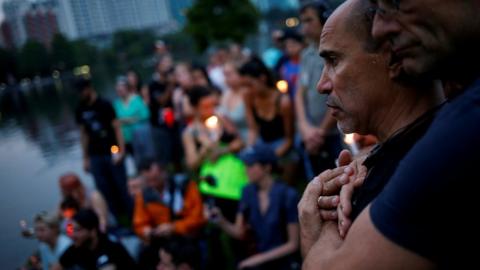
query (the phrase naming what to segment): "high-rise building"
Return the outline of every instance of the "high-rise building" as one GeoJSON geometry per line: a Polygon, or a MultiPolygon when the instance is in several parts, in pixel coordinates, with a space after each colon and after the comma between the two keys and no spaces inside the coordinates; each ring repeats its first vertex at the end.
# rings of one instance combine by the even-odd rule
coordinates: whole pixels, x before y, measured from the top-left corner
{"type": "Polygon", "coordinates": [[[299,0],[251,0],[251,1],[261,12],[265,12],[273,8],[286,9],[297,9],[299,6],[299,0]]]}
{"type": "Polygon", "coordinates": [[[12,42],[15,47],[20,47],[26,41],[27,37],[26,31],[24,25],[23,16],[27,11],[30,5],[30,3],[26,0],[9,0],[4,2],[2,7],[5,15],[5,20],[11,33],[12,42]]]}
{"type": "Polygon", "coordinates": [[[172,19],[169,10],[168,2],[164,0],[110,0],[112,3],[112,8],[109,13],[113,25],[116,30],[125,29],[140,29],[156,27],[168,22],[172,19]]]}
{"type": "Polygon", "coordinates": [[[185,16],[186,10],[192,6],[194,1],[192,0],[169,0],[170,4],[170,8],[173,18],[178,24],[182,25],[186,22],[186,18],[185,16]]]}
{"type": "Polygon", "coordinates": [[[160,27],[164,25],[169,25],[172,19],[168,0],[60,0],[58,5],[60,24],[62,30],[70,39],[85,38],[102,35],[109,34],[119,30],[132,29],[140,29],[160,27]]]}
{"type": "Polygon", "coordinates": [[[48,5],[50,4],[46,2],[44,3],[33,4],[31,7],[23,17],[24,24],[26,32],[27,38],[42,43],[45,47],[49,47],[54,35],[59,32],[57,17],[53,5],[48,5]]]}
{"type": "Polygon", "coordinates": [[[4,20],[1,24],[0,29],[1,27],[2,45],[3,47],[9,49],[13,49],[15,46],[14,40],[13,33],[10,26],[9,22],[5,21],[4,20]]]}

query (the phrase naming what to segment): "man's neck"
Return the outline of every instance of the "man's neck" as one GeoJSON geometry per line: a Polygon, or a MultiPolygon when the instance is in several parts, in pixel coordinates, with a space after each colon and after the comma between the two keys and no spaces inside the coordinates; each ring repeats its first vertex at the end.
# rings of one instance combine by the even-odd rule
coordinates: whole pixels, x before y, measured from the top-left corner
{"type": "Polygon", "coordinates": [[[99,243],[99,232],[97,232],[92,238],[90,244],[88,248],[91,250],[95,250],[98,247],[99,243]]]}
{"type": "MultiPolygon", "coordinates": [[[[439,81],[430,89],[415,89],[409,90],[408,94],[398,95],[386,110],[377,114],[381,119],[376,126],[376,135],[380,142],[384,142],[392,136],[398,131],[412,123],[427,112],[432,109],[438,106],[446,100],[443,94],[443,90],[439,81]]],[[[396,91],[404,91],[408,89],[397,89],[396,91]]]]}
{"type": "Polygon", "coordinates": [[[90,105],[94,104],[98,97],[98,94],[95,92],[93,92],[88,102],[88,105],[90,105]]]}
{"type": "Polygon", "coordinates": [[[314,47],[317,48],[318,48],[320,39],[320,36],[312,38],[309,38],[309,42],[308,43],[309,45],[314,47]]]}
{"type": "Polygon", "coordinates": [[[269,174],[264,177],[264,178],[259,181],[258,186],[259,190],[262,191],[269,191],[271,187],[273,184],[273,179],[271,175],[269,174]]]}
{"type": "Polygon", "coordinates": [[[46,241],[46,243],[52,251],[56,246],[57,242],[59,236],[57,235],[56,234],[54,238],[53,236],[53,238],[46,241]]]}

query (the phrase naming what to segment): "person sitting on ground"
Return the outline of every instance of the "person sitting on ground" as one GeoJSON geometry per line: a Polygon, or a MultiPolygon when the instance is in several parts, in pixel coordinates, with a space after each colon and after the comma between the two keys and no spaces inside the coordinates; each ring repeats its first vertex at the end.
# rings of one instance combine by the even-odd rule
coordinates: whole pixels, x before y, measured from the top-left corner
{"type": "MultiPolygon", "coordinates": [[[[101,232],[105,233],[109,224],[108,223],[108,207],[106,202],[104,198],[100,192],[94,189],[90,190],[86,189],[84,185],[76,174],[72,173],[66,173],[60,177],[59,182],[62,198],[62,202],[68,202],[69,200],[73,200],[79,209],[85,209],[90,208],[95,211],[99,219],[100,229],[101,232]]],[[[74,208],[70,207],[65,208],[74,208]]]]}
{"type": "Polygon", "coordinates": [[[60,233],[60,219],[58,214],[54,214],[45,212],[40,212],[35,218],[35,235],[40,243],[38,247],[38,251],[43,270],[51,269],[52,266],[56,264],[65,251],[73,242],[66,236],[60,233]]]}
{"type": "Polygon", "coordinates": [[[296,191],[280,181],[275,181],[271,173],[276,159],[274,152],[267,146],[258,145],[245,152],[242,157],[247,166],[247,172],[250,182],[243,190],[236,219],[234,224],[225,219],[218,208],[213,208],[209,214],[211,218],[228,234],[237,239],[246,239],[248,227],[253,231],[254,241],[256,245],[256,252],[239,263],[238,268],[265,269],[289,269],[295,261],[293,255],[299,250],[299,229],[297,211],[298,196],[296,191]]]}
{"type": "Polygon", "coordinates": [[[93,210],[87,209],[82,209],[73,217],[74,223],[73,245],[68,248],[60,258],[59,263],[55,265],[52,269],[56,270],[67,269],[105,269],[128,270],[137,269],[135,262],[123,246],[119,243],[113,242],[104,234],[99,231],[99,219],[93,210]]]}
{"type": "Polygon", "coordinates": [[[150,159],[141,162],[139,168],[141,175],[145,179],[146,187],[142,191],[136,195],[133,222],[135,233],[145,242],[145,248],[140,257],[140,265],[146,269],[154,268],[158,261],[158,250],[170,237],[177,236],[192,238],[197,236],[205,222],[203,215],[203,205],[201,197],[195,182],[191,181],[182,175],[170,176],[162,165],[150,159]]]}
{"type": "Polygon", "coordinates": [[[172,241],[171,241],[161,248],[159,252],[160,262],[157,266],[156,270],[191,270],[200,269],[201,262],[200,253],[198,247],[189,242],[177,239],[172,241]]]}

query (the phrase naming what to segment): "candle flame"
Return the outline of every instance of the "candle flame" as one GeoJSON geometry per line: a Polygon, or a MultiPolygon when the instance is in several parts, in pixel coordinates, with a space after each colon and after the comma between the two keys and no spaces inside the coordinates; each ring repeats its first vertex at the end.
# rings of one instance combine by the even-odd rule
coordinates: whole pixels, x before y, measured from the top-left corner
{"type": "Polygon", "coordinates": [[[354,134],[352,133],[350,134],[345,134],[344,138],[344,142],[349,145],[355,144],[354,143],[354,134]]]}
{"type": "Polygon", "coordinates": [[[288,91],[288,82],[285,80],[279,80],[276,84],[277,89],[282,93],[287,93],[288,91]]]}
{"type": "Polygon", "coordinates": [[[208,127],[206,128],[212,129],[216,128],[218,125],[218,117],[214,115],[206,119],[205,124],[208,127]]]}
{"type": "Polygon", "coordinates": [[[113,154],[117,154],[119,151],[119,147],[117,145],[113,145],[112,147],[111,145],[111,153],[113,154]]]}

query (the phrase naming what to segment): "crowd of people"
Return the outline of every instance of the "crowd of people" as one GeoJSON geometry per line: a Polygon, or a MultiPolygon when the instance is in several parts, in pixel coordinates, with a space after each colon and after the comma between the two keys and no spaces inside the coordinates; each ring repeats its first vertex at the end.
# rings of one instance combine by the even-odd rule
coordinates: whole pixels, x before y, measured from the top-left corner
{"type": "MultiPolygon", "coordinates": [[[[109,101],[97,92],[90,78],[80,77],[73,83],[80,99],[75,117],[80,129],[84,169],[94,177],[95,190],[88,190],[76,174],[70,173],[61,176],[59,182],[62,198],[59,208],[58,234],[70,236],[72,244],[61,257],[60,252],[47,260],[40,253],[40,260],[46,269],[100,268],[110,264],[122,269],[131,269],[133,262],[138,269],[294,269],[300,266],[297,204],[302,188],[313,175],[335,165],[335,160],[342,147],[340,135],[323,97],[316,92],[316,81],[321,75],[323,62],[315,52],[329,8],[324,2],[315,2],[302,7],[300,13],[305,25],[302,33],[290,30],[282,31],[280,36],[272,36],[277,54],[272,60],[267,52],[261,58],[251,54],[239,44],[233,44],[212,51],[206,67],[197,63],[175,62],[165,43],[158,44],[156,54],[157,63],[151,79],[143,82],[133,69],[118,77],[115,86],[117,97],[109,101]],[[139,239],[139,247],[123,249],[121,239],[132,234],[139,239]],[[127,170],[126,158],[133,160],[133,169],[127,170]],[[286,88],[277,86],[279,80],[286,81],[286,88]]],[[[54,251],[57,240],[49,240],[54,251]]]]}
{"type": "Polygon", "coordinates": [[[193,63],[175,62],[162,42],[151,82],[143,85],[133,69],[118,79],[116,85],[118,98],[111,102],[100,96],[89,79],[79,78],[75,84],[81,98],[75,117],[80,127],[84,167],[94,177],[96,190],[87,190],[75,173],[67,173],[58,180],[62,196],[58,213],[41,213],[35,219],[35,235],[40,242],[38,267],[44,269],[174,269],[300,269],[354,269],[462,269],[476,265],[474,253],[463,241],[475,243],[477,222],[460,220],[474,213],[475,181],[469,176],[476,166],[478,104],[477,37],[480,26],[478,1],[348,0],[333,12],[326,1],[313,1],[299,9],[303,32],[288,31],[271,33],[276,45],[260,57],[248,54],[237,43],[213,52],[206,67],[193,63]],[[341,134],[356,133],[355,139],[364,149],[358,153],[343,150],[341,134]],[[119,239],[133,233],[139,240],[139,249],[126,249],[119,239]],[[135,173],[126,174],[125,156],[134,159],[135,173]]]}

